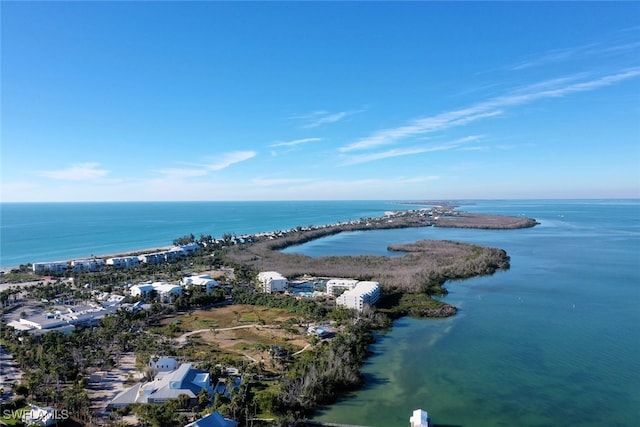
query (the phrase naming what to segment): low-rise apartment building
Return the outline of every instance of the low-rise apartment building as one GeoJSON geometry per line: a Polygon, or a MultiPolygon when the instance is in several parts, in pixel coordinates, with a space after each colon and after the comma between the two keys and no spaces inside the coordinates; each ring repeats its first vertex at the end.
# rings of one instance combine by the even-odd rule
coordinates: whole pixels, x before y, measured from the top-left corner
{"type": "Polygon", "coordinates": [[[366,281],[359,281],[353,289],[348,290],[341,294],[336,300],[336,305],[342,306],[360,311],[367,305],[374,305],[379,300],[380,294],[380,286],[378,282],[366,281]]]}
{"type": "Polygon", "coordinates": [[[288,283],[287,278],[277,272],[273,271],[266,271],[258,273],[258,279],[262,287],[263,292],[267,293],[280,292],[286,290],[288,283]]]}

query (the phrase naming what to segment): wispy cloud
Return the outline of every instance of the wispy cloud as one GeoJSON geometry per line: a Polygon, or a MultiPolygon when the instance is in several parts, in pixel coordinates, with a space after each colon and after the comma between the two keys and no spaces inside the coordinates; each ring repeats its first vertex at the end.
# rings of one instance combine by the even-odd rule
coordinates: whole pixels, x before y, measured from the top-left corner
{"type": "Polygon", "coordinates": [[[464,125],[479,120],[500,115],[504,112],[499,109],[480,108],[473,107],[465,109],[442,113],[435,116],[421,118],[411,121],[409,124],[376,132],[372,135],[345,146],[339,148],[339,151],[344,153],[357,150],[364,150],[392,144],[399,140],[420,135],[443,130],[449,128],[464,125]]]}
{"type": "Polygon", "coordinates": [[[283,142],[279,142],[269,145],[269,147],[290,147],[299,145],[311,142],[314,142],[321,141],[321,138],[313,137],[309,138],[306,138],[283,142]]]}
{"type": "Polygon", "coordinates": [[[321,111],[317,111],[307,114],[294,117],[300,119],[306,122],[302,127],[305,128],[313,128],[321,126],[327,124],[338,122],[350,116],[360,113],[365,110],[352,110],[348,111],[335,112],[321,111]]]}
{"type": "Polygon", "coordinates": [[[164,179],[181,180],[209,175],[210,172],[219,171],[241,162],[251,159],[258,154],[254,151],[233,151],[220,154],[215,157],[211,156],[198,163],[180,163],[185,167],[173,167],[155,170],[153,172],[164,175],[164,179]]]}
{"type": "Polygon", "coordinates": [[[517,71],[558,63],[602,56],[614,55],[618,54],[623,55],[640,49],[640,42],[634,41],[623,41],[619,40],[613,41],[592,43],[560,49],[556,49],[541,53],[537,55],[533,55],[509,67],[510,70],[517,71]]]}
{"type": "Polygon", "coordinates": [[[469,146],[467,147],[463,147],[457,148],[457,150],[462,151],[489,151],[491,147],[487,146],[469,146]]]}
{"type": "MultiPolygon", "coordinates": [[[[543,99],[563,97],[571,94],[589,91],[608,86],[640,76],[640,67],[625,70],[612,74],[586,80],[584,74],[580,74],[546,81],[521,88],[506,95],[495,97],[468,107],[457,110],[447,111],[433,116],[429,116],[413,120],[404,125],[375,132],[369,136],[339,148],[340,153],[344,153],[359,150],[366,150],[396,143],[401,140],[468,124],[480,120],[502,115],[507,108],[526,104],[543,99]]],[[[391,150],[387,152],[391,157],[393,153],[401,153],[406,150],[391,150]]]]}
{"type": "Polygon", "coordinates": [[[403,156],[418,154],[427,152],[429,149],[425,147],[412,147],[414,148],[398,149],[393,149],[381,152],[351,156],[342,164],[344,166],[365,163],[378,160],[396,157],[403,156]]]}
{"type": "Polygon", "coordinates": [[[474,135],[461,138],[451,141],[435,145],[409,148],[403,149],[393,149],[381,152],[349,156],[342,165],[344,166],[369,162],[388,158],[432,152],[449,150],[458,148],[463,145],[477,140],[482,137],[478,135],[474,135]]]}
{"type": "Polygon", "coordinates": [[[568,60],[589,49],[593,49],[597,44],[590,44],[571,48],[557,49],[543,53],[536,56],[533,56],[510,67],[511,70],[523,70],[529,68],[541,66],[552,63],[568,60]]]}
{"type": "Polygon", "coordinates": [[[109,171],[105,169],[99,169],[99,163],[91,162],[87,163],[82,163],[74,164],[65,169],[40,171],[36,172],[37,175],[48,178],[58,180],[79,181],[100,179],[106,176],[109,171]]]}
{"type": "Polygon", "coordinates": [[[207,170],[214,171],[218,171],[226,168],[234,164],[242,162],[250,159],[256,156],[258,154],[254,151],[234,151],[232,152],[223,153],[219,156],[213,161],[205,166],[207,170]]]}
{"type": "MultiPolygon", "coordinates": [[[[498,106],[503,107],[520,105],[547,98],[562,97],[570,94],[588,91],[608,86],[640,76],[640,67],[636,67],[618,73],[580,82],[557,86],[551,85],[541,90],[531,90],[531,88],[537,89],[537,85],[533,85],[528,87],[513,94],[495,98],[484,103],[478,104],[475,108],[494,108],[498,106]]],[[[565,79],[556,79],[557,81],[561,82],[565,79]]]]}

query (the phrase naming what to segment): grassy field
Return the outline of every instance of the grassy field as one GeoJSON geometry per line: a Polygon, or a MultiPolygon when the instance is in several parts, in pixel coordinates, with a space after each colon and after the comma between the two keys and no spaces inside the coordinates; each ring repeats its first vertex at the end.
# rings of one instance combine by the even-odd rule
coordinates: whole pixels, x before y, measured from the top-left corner
{"type": "Polygon", "coordinates": [[[198,310],[185,314],[168,318],[162,320],[161,325],[165,326],[178,323],[186,331],[191,331],[208,328],[226,328],[240,326],[250,324],[281,324],[295,316],[283,309],[271,308],[262,306],[242,305],[231,305],[229,306],[220,307],[204,310],[198,310]]]}
{"type": "Polygon", "coordinates": [[[254,362],[263,362],[267,368],[276,366],[270,351],[274,346],[278,346],[292,353],[301,350],[309,343],[305,328],[300,325],[301,320],[283,309],[246,305],[232,305],[204,310],[197,310],[190,313],[162,319],[160,326],[154,327],[154,332],[173,337],[177,340],[180,355],[192,360],[206,360],[226,358],[233,360],[250,360],[254,362]],[[184,334],[200,331],[185,337],[184,334]]]}

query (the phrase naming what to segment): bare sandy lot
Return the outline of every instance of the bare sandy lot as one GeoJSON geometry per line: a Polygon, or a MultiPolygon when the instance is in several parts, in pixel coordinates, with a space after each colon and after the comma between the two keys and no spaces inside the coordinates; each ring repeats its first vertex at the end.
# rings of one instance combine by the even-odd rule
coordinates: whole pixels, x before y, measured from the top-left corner
{"type": "Polygon", "coordinates": [[[121,358],[117,361],[118,367],[108,371],[97,371],[92,373],[87,387],[89,397],[92,403],[92,409],[94,413],[101,414],[105,412],[107,404],[111,400],[120,392],[130,386],[124,383],[129,379],[140,380],[140,374],[135,367],[136,354],[130,353],[124,353],[121,358]]]}

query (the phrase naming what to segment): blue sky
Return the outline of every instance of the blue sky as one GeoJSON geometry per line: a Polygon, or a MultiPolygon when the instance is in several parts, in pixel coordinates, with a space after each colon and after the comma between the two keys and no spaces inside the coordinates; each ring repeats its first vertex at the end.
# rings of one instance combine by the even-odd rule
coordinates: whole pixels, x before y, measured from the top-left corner
{"type": "Polygon", "coordinates": [[[1,2],[1,131],[2,201],[247,200],[499,198],[640,198],[640,2],[609,2],[280,2],[1,2]]]}

